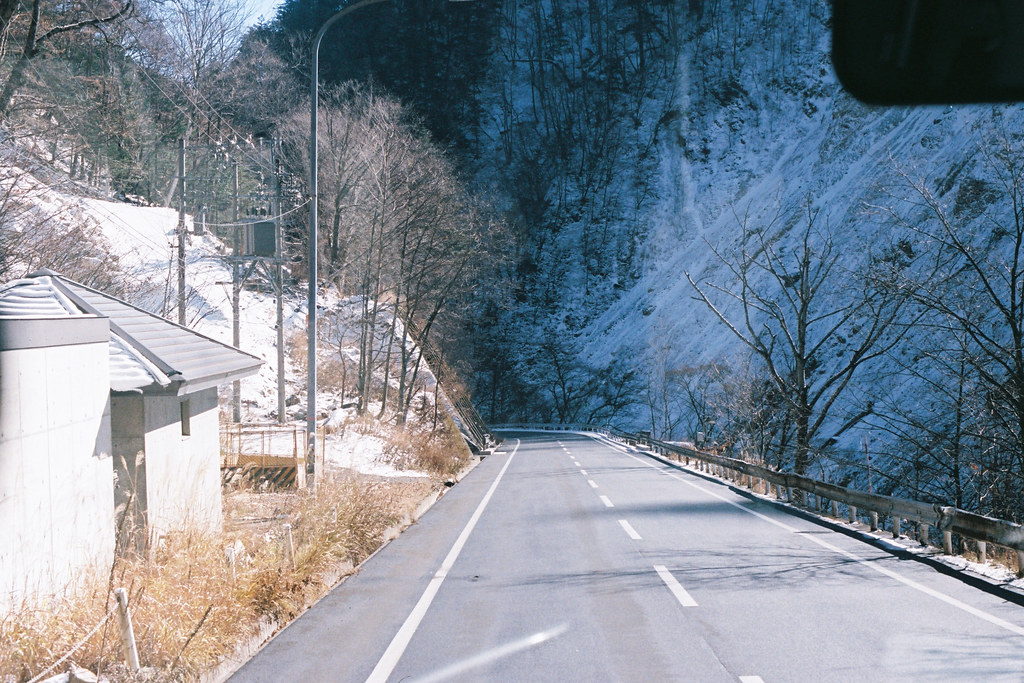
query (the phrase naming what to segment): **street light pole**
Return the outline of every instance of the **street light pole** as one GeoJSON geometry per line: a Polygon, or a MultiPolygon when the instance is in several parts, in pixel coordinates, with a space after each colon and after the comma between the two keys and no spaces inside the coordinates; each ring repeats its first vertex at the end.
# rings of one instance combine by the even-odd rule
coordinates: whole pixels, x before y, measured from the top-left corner
{"type": "Polygon", "coordinates": [[[307,329],[307,431],[306,464],[308,480],[312,485],[316,475],[315,455],[316,451],[316,405],[317,377],[316,358],[317,336],[318,222],[318,77],[319,49],[323,38],[328,29],[344,16],[363,7],[379,3],[386,0],[361,0],[337,12],[322,25],[313,39],[311,69],[311,106],[310,129],[310,199],[308,259],[309,279],[307,329]]]}
{"type": "MultiPolygon", "coordinates": [[[[367,6],[380,3],[387,0],[360,0],[337,12],[324,23],[314,37],[312,48],[311,73],[311,106],[310,129],[310,202],[308,258],[309,278],[307,329],[307,439],[306,458],[307,478],[311,485],[315,481],[316,407],[317,375],[316,368],[317,322],[318,204],[318,75],[319,49],[324,35],[330,27],[347,14],[367,6]]],[[[467,2],[473,0],[447,0],[451,2],[467,2]]]]}

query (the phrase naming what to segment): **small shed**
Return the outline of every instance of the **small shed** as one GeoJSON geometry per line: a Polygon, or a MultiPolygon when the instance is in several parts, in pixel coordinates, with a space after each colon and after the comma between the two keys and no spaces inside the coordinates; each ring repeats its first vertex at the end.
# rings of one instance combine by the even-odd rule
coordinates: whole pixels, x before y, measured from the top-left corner
{"type": "Polygon", "coordinates": [[[127,531],[116,541],[124,548],[143,549],[157,537],[185,528],[216,530],[221,522],[218,386],[257,373],[262,360],[50,271],[41,271],[0,289],[0,592],[10,595],[47,587],[59,591],[70,579],[76,565],[102,567],[112,561],[117,527],[127,531]]]}

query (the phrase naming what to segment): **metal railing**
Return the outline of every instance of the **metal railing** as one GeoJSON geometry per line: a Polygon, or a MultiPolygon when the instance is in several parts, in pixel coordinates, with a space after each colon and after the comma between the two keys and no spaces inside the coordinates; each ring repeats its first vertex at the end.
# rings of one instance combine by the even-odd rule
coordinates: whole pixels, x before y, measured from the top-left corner
{"type": "MultiPolygon", "coordinates": [[[[308,436],[304,426],[293,424],[259,423],[222,424],[220,429],[221,469],[245,469],[260,470],[285,469],[295,472],[287,477],[287,483],[303,488],[305,484],[305,468],[308,436]]],[[[319,427],[314,452],[318,467],[322,468],[325,449],[325,430],[319,427]]]]}
{"type": "Polygon", "coordinates": [[[633,434],[610,428],[585,425],[558,425],[519,424],[501,426],[494,429],[525,429],[549,431],[587,431],[600,433],[634,445],[646,447],[659,455],[688,466],[696,466],[699,470],[764,493],[778,498],[799,505],[805,505],[804,497],[809,494],[815,497],[818,509],[831,511],[833,517],[840,517],[843,506],[851,524],[863,517],[868,519],[872,531],[879,530],[881,520],[890,519],[893,537],[903,536],[903,523],[916,525],[918,541],[923,545],[930,545],[930,531],[933,527],[942,534],[942,548],[946,554],[954,555],[953,534],[975,541],[982,564],[987,560],[987,544],[997,545],[1016,551],[1018,562],[1018,576],[1024,576],[1024,526],[953,507],[869,493],[819,481],[804,476],[772,470],[761,465],[658,440],[643,434],[633,434]]]}
{"type": "Polygon", "coordinates": [[[440,386],[443,396],[442,403],[471,449],[477,452],[483,451],[493,445],[493,439],[486,424],[478,413],[469,395],[434,343],[422,337],[414,326],[410,324],[408,328],[411,336],[420,347],[423,358],[434,375],[435,380],[440,386]]]}

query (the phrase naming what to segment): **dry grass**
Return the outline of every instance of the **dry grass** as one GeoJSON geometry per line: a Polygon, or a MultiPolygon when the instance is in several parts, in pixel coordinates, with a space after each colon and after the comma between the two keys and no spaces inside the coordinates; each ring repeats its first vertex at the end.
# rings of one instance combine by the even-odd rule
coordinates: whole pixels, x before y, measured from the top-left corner
{"type": "Polygon", "coordinates": [[[447,425],[447,429],[432,431],[422,430],[409,423],[405,428],[391,431],[386,435],[387,445],[384,450],[383,459],[398,469],[426,472],[432,476],[443,480],[452,477],[466,467],[472,455],[454,425],[447,425]]]}
{"type": "MultiPolygon", "coordinates": [[[[322,484],[317,490],[286,494],[235,493],[225,497],[225,532],[215,535],[184,533],[163,540],[151,558],[119,559],[109,577],[98,577],[74,597],[36,605],[25,603],[0,620],[0,680],[28,681],[66,653],[95,626],[114,603],[112,587],[126,587],[141,660],[148,669],[145,680],[172,681],[193,680],[257,633],[261,619],[289,620],[326,591],[339,570],[355,565],[379,547],[386,530],[400,521],[429,492],[428,484],[378,483],[347,479],[322,484]],[[290,523],[294,554],[291,560],[285,523],[290,523]],[[226,559],[228,547],[235,549],[234,570],[226,559]]],[[[114,681],[134,680],[123,666],[115,616],[81,646],[71,660],[114,681]]],[[[54,672],[66,671],[64,664],[54,672]]]]}

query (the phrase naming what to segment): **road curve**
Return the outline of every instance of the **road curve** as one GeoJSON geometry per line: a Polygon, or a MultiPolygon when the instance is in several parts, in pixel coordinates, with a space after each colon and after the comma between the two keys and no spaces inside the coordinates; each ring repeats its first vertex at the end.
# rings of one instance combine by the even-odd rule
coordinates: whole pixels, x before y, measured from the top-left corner
{"type": "Polygon", "coordinates": [[[237,683],[264,681],[766,681],[879,681],[1024,680],[1024,610],[913,561],[907,561],[704,479],[584,435],[516,433],[416,523],[274,639],[230,679],[237,683]]]}

